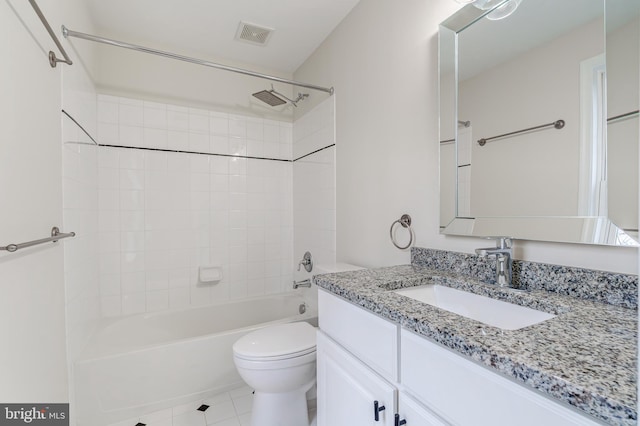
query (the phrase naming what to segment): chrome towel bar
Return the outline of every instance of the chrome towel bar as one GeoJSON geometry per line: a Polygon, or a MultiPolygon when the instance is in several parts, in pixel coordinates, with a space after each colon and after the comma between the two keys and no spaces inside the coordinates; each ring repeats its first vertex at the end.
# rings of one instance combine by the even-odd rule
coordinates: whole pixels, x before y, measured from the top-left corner
{"type": "Polygon", "coordinates": [[[541,129],[548,127],[553,127],[556,129],[562,129],[565,125],[565,121],[561,119],[554,122],[532,127],[495,136],[492,137],[479,139],[477,142],[480,146],[484,146],[488,141],[514,135],[531,131],[541,129]]]}
{"type": "Polygon", "coordinates": [[[608,123],[624,119],[626,119],[630,118],[639,114],[640,110],[636,110],[626,113],[622,114],[612,117],[608,118],[607,121],[608,123]]]}
{"type": "Polygon", "coordinates": [[[76,236],[75,232],[65,233],[61,233],[58,227],[53,227],[51,231],[51,237],[41,239],[17,244],[10,244],[6,246],[0,246],[0,250],[5,250],[9,252],[14,252],[20,249],[37,245],[49,242],[56,242],[61,239],[72,237],[76,236]]]}
{"type": "Polygon", "coordinates": [[[34,0],[29,0],[29,2],[38,16],[45,28],[56,45],[61,54],[63,55],[64,59],[59,59],[53,51],[49,51],[48,55],[50,66],[53,68],[55,68],[58,62],[62,62],[72,66],[73,63],[62,46],[59,40],[52,30],[48,22],[37,4],[34,0]]]}

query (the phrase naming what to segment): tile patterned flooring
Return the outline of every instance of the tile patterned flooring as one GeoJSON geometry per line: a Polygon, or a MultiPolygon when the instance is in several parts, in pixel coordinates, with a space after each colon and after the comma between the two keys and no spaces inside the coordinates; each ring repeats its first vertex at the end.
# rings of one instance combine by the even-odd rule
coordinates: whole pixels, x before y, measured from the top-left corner
{"type": "MultiPolygon", "coordinates": [[[[253,390],[246,386],[202,400],[196,401],[159,411],[135,418],[109,425],[111,426],[233,426],[250,426],[253,397],[253,390]],[[199,411],[198,408],[204,404],[210,406],[204,411],[199,411]]],[[[310,403],[310,418],[315,417],[315,407],[310,403]]]]}

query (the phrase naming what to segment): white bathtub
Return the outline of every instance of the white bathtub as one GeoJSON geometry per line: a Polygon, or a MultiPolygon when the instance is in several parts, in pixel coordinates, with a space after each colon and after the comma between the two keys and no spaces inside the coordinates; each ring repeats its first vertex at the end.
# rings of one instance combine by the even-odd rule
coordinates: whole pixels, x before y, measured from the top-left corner
{"type": "Polygon", "coordinates": [[[108,322],[94,335],[80,359],[74,363],[75,405],[77,426],[100,426],[203,398],[243,384],[234,367],[231,347],[236,340],[248,332],[270,324],[306,320],[317,326],[317,305],[304,291],[184,310],[137,315],[108,322]],[[299,314],[300,304],[306,304],[306,313],[299,314]]]}

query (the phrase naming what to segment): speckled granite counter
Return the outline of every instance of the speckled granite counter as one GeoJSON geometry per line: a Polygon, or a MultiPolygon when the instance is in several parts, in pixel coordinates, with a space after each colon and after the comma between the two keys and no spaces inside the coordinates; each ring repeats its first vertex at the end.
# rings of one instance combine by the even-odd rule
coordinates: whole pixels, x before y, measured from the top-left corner
{"type": "Polygon", "coordinates": [[[484,284],[459,274],[416,265],[406,265],[315,276],[315,281],[318,286],[449,348],[522,383],[569,404],[607,423],[617,425],[635,425],[637,420],[636,397],[637,367],[637,310],[586,300],[540,290],[517,292],[502,289],[490,284],[484,284]],[[390,290],[431,283],[445,285],[555,314],[556,317],[536,325],[513,331],[501,330],[394,293],[390,290]]]}

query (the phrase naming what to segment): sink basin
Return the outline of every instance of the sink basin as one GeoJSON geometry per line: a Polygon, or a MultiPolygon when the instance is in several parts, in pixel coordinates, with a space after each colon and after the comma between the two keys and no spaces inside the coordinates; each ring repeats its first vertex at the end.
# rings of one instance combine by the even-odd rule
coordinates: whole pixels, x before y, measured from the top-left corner
{"type": "Polygon", "coordinates": [[[506,330],[516,330],[545,321],[554,317],[555,315],[529,308],[444,286],[431,284],[398,290],[393,292],[486,324],[506,330]]]}

